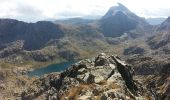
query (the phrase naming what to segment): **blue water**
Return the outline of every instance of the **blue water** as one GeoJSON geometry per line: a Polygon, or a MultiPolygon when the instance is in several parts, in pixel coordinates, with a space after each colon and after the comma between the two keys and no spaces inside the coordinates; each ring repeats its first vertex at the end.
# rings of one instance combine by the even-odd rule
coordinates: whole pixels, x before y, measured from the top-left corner
{"type": "Polygon", "coordinates": [[[74,63],[76,62],[74,61],[68,61],[70,62],[66,62],[55,64],[50,65],[42,68],[36,69],[28,73],[28,76],[31,76],[29,77],[34,76],[41,76],[45,74],[47,74],[53,72],[59,72],[64,70],[69,67],[74,63]]]}

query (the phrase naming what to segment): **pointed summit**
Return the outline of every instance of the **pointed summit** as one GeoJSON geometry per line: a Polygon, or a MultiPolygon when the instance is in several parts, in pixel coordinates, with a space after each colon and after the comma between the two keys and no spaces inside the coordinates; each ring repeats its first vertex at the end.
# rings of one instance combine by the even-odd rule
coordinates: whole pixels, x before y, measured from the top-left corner
{"type": "Polygon", "coordinates": [[[131,30],[136,29],[138,27],[142,28],[143,27],[149,24],[145,21],[146,20],[136,15],[123,5],[119,3],[118,2],[118,6],[114,6],[110,8],[108,12],[101,18],[100,23],[101,21],[101,26],[103,30],[104,35],[107,37],[118,37],[125,33],[126,31],[126,33],[131,30]]]}
{"type": "Polygon", "coordinates": [[[131,11],[122,4],[120,3],[118,3],[117,6],[115,6],[111,7],[107,13],[103,16],[103,18],[107,18],[113,16],[118,12],[123,12],[124,14],[133,13],[131,11]]]}

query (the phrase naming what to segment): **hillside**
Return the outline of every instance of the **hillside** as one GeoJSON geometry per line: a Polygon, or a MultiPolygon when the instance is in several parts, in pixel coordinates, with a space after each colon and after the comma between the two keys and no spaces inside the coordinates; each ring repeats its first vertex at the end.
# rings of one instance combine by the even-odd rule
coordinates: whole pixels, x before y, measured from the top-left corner
{"type": "Polygon", "coordinates": [[[169,18],[167,19],[155,29],[153,36],[150,37],[143,40],[136,40],[132,42],[132,40],[128,45],[130,46],[128,46],[124,49],[122,53],[124,53],[126,58],[127,58],[127,61],[132,64],[136,67],[135,69],[138,74],[155,74],[159,73],[163,66],[167,64],[169,64],[170,60],[169,58],[170,54],[170,39],[169,22],[170,24],[169,18]]]}
{"type": "Polygon", "coordinates": [[[148,43],[151,47],[152,49],[156,49],[163,48],[168,46],[170,42],[170,18],[168,17],[158,28],[157,30],[158,34],[153,36],[154,37],[152,37],[148,39],[148,43]]]}
{"type": "Polygon", "coordinates": [[[50,39],[58,39],[64,36],[64,32],[61,29],[59,25],[56,25],[50,22],[45,21],[41,21],[36,23],[26,23],[24,22],[11,19],[1,19],[0,22],[0,45],[3,45],[7,43],[13,42],[18,40],[22,40],[24,43],[23,49],[28,50],[33,50],[42,48],[46,42],[47,43],[50,39]]]}

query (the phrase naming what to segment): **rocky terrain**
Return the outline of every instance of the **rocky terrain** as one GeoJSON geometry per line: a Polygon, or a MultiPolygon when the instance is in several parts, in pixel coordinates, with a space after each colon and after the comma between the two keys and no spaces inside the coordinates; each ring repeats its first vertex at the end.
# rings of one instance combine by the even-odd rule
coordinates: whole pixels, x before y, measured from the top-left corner
{"type": "Polygon", "coordinates": [[[167,65],[164,65],[162,69],[161,68],[160,73],[151,77],[149,77],[144,81],[149,84],[147,86],[152,93],[155,93],[155,98],[158,100],[169,100],[170,98],[170,88],[169,77],[170,79],[169,74],[169,70],[170,64],[165,64],[167,65]]]}
{"type": "MultiPolygon", "coordinates": [[[[152,93],[148,90],[144,84],[139,81],[134,79],[134,74],[135,74],[133,69],[130,65],[126,63],[117,56],[111,55],[113,56],[109,56],[104,53],[100,53],[95,59],[89,60],[91,59],[86,59],[78,62],[69,67],[68,69],[60,73],[54,73],[46,75],[43,76],[45,77],[37,78],[29,78],[25,76],[18,77],[12,81],[17,83],[12,85],[7,81],[8,84],[3,84],[1,87],[1,91],[10,91],[8,86],[10,84],[10,87],[14,86],[11,92],[7,92],[6,97],[10,94],[11,97],[24,100],[30,100],[34,99],[39,100],[46,100],[44,99],[53,100],[86,100],[90,99],[95,100],[120,99],[127,100],[152,100],[155,98],[153,93],[152,93]]],[[[5,92],[1,92],[1,96],[3,93],[5,92]]],[[[4,97],[0,97],[4,99],[6,98],[4,97]]]]}
{"type": "Polygon", "coordinates": [[[11,73],[9,70],[5,72],[0,72],[0,95],[1,99],[5,100],[9,99],[26,100],[102,100],[113,99],[118,100],[116,99],[129,100],[170,100],[169,93],[169,64],[165,65],[158,74],[152,75],[136,75],[132,65],[128,64],[117,56],[113,55],[109,56],[104,53],[101,53],[96,57],[92,59],[85,59],[78,62],[72,65],[67,69],[61,72],[56,72],[44,75],[43,77],[32,77],[24,76],[18,73],[13,69],[11,73]],[[9,78],[4,78],[7,77],[9,78]]]}
{"type": "Polygon", "coordinates": [[[169,53],[170,47],[170,33],[169,29],[170,21],[168,17],[162,24],[158,27],[157,28],[154,35],[142,41],[143,40],[138,40],[138,43],[129,43],[133,45],[131,45],[125,49],[123,53],[126,55],[127,59],[127,61],[131,64],[132,64],[137,67],[136,72],[141,73],[139,74],[144,74],[145,71],[145,74],[152,74],[159,73],[162,68],[164,65],[169,64],[170,60],[169,55],[170,57],[170,51],[169,53]]]}

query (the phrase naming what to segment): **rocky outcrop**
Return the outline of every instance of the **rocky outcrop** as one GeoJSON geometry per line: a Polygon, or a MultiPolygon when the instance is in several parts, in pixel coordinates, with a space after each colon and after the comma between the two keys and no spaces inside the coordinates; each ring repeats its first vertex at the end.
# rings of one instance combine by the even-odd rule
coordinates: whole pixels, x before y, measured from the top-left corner
{"type": "Polygon", "coordinates": [[[91,99],[93,100],[98,99],[105,100],[110,99],[137,100],[145,100],[151,97],[146,89],[137,81],[133,79],[134,72],[131,66],[130,66],[120,59],[119,57],[115,56],[109,56],[103,53],[99,54],[95,59],[91,60],[88,59],[80,61],[76,63],[64,71],[59,74],[53,74],[47,75],[33,82],[32,86],[24,91],[21,96],[24,100],[37,98],[53,100],[85,100],[91,99]]]}

